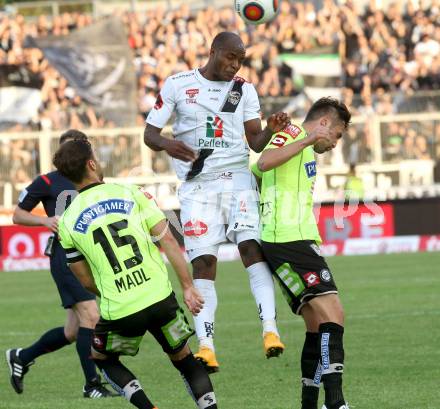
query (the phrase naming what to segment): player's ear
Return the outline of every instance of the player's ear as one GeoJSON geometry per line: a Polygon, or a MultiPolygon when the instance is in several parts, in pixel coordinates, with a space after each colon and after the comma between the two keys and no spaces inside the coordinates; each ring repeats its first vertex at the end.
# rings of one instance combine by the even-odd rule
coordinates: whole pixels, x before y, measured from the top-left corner
{"type": "Polygon", "coordinates": [[[322,118],[321,116],[320,122],[319,122],[321,126],[325,127],[329,125],[329,118],[327,116],[323,116],[322,118]]]}

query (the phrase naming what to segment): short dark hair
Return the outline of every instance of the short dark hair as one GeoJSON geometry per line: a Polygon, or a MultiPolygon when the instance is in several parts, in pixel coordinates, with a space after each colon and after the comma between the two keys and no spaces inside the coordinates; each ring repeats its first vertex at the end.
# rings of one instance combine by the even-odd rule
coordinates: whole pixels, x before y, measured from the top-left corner
{"type": "Polygon", "coordinates": [[[78,140],[85,140],[87,141],[88,139],[87,135],[80,131],[75,129],[70,129],[61,134],[59,141],[60,145],[64,143],[65,141],[69,139],[78,140]]]}
{"type": "Polygon", "coordinates": [[[346,128],[348,127],[351,118],[351,114],[348,109],[346,105],[342,102],[334,98],[328,97],[323,97],[316,101],[312,106],[306,115],[305,122],[315,120],[319,118],[324,115],[332,113],[337,115],[338,119],[344,122],[346,128]]]}
{"type": "Polygon", "coordinates": [[[94,158],[92,147],[90,143],[87,139],[73,139],[75,140],[70,140],[60,145],[53,158],[53,163],[59,172],[68,179],[75,183],[80,183],[85,177],[87,170],[86,164],[89,160],[94,158]]]}

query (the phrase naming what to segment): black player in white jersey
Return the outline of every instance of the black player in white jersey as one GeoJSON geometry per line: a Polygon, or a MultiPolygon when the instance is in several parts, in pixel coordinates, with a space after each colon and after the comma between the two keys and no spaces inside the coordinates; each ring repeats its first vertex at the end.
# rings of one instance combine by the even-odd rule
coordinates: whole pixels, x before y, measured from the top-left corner
{"type": "Polygon", "coordinates": [[[228,240],[237,244],[243,263],[249,274],[251,288],[258,307],[263,326],[264,348],[267,357],[277,356],[285,349],[280,340],[275,320],[275,307],[273,281],[259,245],[259,206],[255,180],[249,170],[249,147],[258,153],[265,147],[273,133],[284,128],[290,120],[285,113],[279,113],[269,116],[266,129],[262,130],[258,97],[254,86],[236,75],[245,57],[245,47],[239,36],[229,32],[222,32],[213,39],[207,64],[203,67],[168,77],[146,122],[145,143],[155,151],[165,150],[172,158],[177,175],[183,182],[179,192],[185,247],[193,266],[194,282],[206,301],[201,313],[194,318],[200,349],[196,355],[212,373],[219,370],[213,343],[214,321],[217,299],[214,283],[217,265],[217,256],[219,245],[228,240]],[[162,129],[175,111],[176,119],[173,126],[173,140],[161,136],[162,129]]]}

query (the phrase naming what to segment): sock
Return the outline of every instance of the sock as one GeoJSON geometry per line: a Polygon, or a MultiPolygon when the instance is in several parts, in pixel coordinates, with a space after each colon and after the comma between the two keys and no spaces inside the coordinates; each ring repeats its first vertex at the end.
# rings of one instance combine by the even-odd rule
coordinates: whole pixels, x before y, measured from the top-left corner
{"type": "Polygon", "coordinates": [[[319,388],[321,380],[321,373],[320,358],[321,356],[319,342],[319,333],[306,332],[304,344],[301,357],[302,387],[302,404],[301,409],[317,409],[318,407],[319,388]]]}
{"type": "Polygon", "coordinates": [[[92,341],[93,329],[83,327],[79,327],[76,343],[76,348],[86,380],[86,383],[96,378],[97,374],[95,365],[91,357],[91,347],[92,341]]]}
{"type": "Polygon", "coordinates": [[[140,409],[154,409],[154,406],[148,398],[143,390],[141,385],[133,373],[120,362],[118,358],[110,358],[106,360],[94,360],[96,365],[100,368],[105,378],[114,389],[128,400],[131,404],[140,409]]]}
{"type": "Polygon", "coordinates": [[[325,395],[325,404],[328,409],[338,409],[345,404],[342,388],[342,377],[344,362],[343,335],[344,327],[332,322],[328,322],[319,325],[319,339],[321,351],[322,381],[324,385],[325,395]]]}
{"type": "Polygon", "coordinates": [[[269,332],[273,332],[279,335],[276,324],[276,312],[274,286],[272,276],[268,264],[265,262],[258,262],[246,268],[249,274],[249,278],[251,290],[256,302],[261,320],[263,325],[263,333],[269,332]]]}
{"type": "Polygon", "coordinates": [[[217,409],[216,399],[210,379],[202,364],[195,359],[192,353],[179,361],[172,361],[173,365],[178,369],[187,387],[188,391],[196,403],[199,409],[217,409]]]}
{"type": "Polygon", "coordinates": [[[215,313],[217,306],[217,296],[215,286],[215,282],[211,280],[199,279],[194,279],[194,287],[198,289],[204,299],[204,303],[203,308],[199,314],[193,317],[196,331],[200,346],[206,346],[214,351],[214,344],[213,340],[214,336],[214,331],[215,313]]]}
{"type": "Polygon", "coordinates": [[[70,343],[65,336],[63,327],[58,327],[50,330],[43,334],[39,340],[29,347],[21,350],[19,354],[19,358],[25,366],[36,358],[44,354],[48,353],[53,352],[65,346],[70,344],[70,343]]]}

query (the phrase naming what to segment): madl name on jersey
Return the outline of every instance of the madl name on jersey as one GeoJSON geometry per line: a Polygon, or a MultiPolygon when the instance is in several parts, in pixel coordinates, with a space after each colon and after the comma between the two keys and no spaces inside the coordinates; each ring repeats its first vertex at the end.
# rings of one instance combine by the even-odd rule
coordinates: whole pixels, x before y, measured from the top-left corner
{"type": "Polygon", "coordinates": [[[115,284],[117,289],[120,294],[122,291],[126,291],[136,287],[146,282],[151,279],[146,276],[144,271],[141,267],[139,270],[135,270],[126,274],[126,275],[119,278],[115,280],[115,284]]]}

